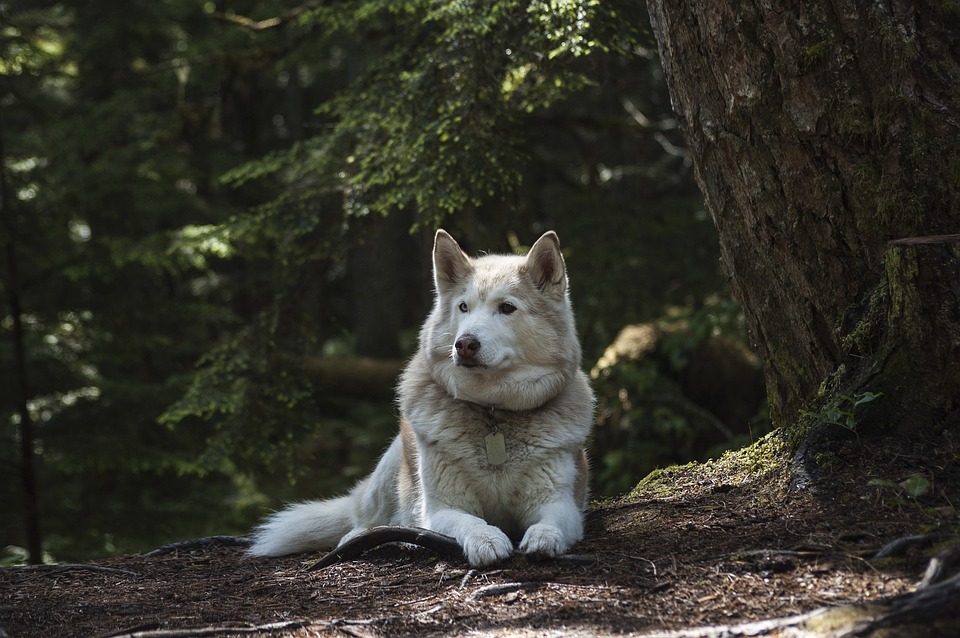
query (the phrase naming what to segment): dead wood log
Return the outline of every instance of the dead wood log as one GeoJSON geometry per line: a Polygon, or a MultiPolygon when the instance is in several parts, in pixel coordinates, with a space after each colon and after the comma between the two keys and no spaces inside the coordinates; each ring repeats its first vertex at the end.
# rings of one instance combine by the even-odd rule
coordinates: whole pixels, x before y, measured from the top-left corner
{"type": "Polygon", "coordinates": [[[302,364],[304,372],[310,376],[318,389],[335,394],[378,400],[393,400],[397,379],[404,365],[404,361],[389,359],[378,359],[356,356],[358,357],[305,357],[302,364]]]}

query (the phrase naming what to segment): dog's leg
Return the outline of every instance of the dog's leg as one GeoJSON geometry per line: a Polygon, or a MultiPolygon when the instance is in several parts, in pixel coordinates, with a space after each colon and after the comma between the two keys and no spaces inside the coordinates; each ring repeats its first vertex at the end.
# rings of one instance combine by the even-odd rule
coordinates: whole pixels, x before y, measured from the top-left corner
{"type": "Polygon", "coordinates": [[[513,553],[513,543],[503,531],[496,527],[488,524],[480,518],[455,509],[445,508],[427,514],[427,527],[434,531],[454,537],[462,547],[464,555],[470,564],[475,567],[483,567],[506,559],[513,553]]]}
{"type": "Polygon", "coordinates": [[[583,537],[583,515],[570,496],[547,503],[538,509],[520,544],[520,549],[523,553],[542,555],[553,557],[564,553],[583,537]]]}

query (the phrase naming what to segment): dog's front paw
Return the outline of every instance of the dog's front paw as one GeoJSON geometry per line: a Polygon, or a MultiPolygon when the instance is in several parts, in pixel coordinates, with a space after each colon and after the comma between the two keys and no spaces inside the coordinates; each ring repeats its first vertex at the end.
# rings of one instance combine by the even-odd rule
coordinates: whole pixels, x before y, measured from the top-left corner
{"type": "Polygon", "coordinates": [[[480,567],[490,565],[508,558],[513,553],[513,543],[501,530],[494,526],[486,525],[470,532],[464,539],[462,544],[463,552],[471,566],[480,567]]]}
{"type": "Polygon", "coordinates": [[[528,528],[520,544],[520,550],[525,553],[552,557],[565,553],[571,543],[566,539],[560,529],[552,525],[537,523],[528,528]]]}

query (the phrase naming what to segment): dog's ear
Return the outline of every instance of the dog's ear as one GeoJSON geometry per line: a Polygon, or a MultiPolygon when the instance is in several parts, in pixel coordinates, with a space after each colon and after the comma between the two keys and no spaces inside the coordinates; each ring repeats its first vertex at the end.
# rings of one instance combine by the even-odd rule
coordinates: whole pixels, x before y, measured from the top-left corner
{"type": "Polygon", "coordinates": [[[530,250],[526,258],[526,268],[538,289],[545,294],[560,297],[566,292],[567,280],[564,260],[560,251],[559,239],[555,232],[549,231],[541,236],[530,250]]]}
{"type": "Polygon", "coordinates": [[[452,287],[469,275],[473,269],[472,261],[462,250],[456,241],[445,231],[441,229],[436,232],[433,253],[433,265],[435,285],[438,292],[444,292],[452,287]]]}

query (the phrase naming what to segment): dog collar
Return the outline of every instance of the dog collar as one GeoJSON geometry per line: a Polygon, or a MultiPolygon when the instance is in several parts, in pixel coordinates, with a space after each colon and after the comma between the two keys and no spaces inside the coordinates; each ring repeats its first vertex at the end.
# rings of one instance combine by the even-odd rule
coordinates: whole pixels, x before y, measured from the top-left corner
{"type": "MultiPolygon", "coordinates": [[[[486,407],[470,402],[465,401],[473,410],[479,414],[490,429],[489,433],[485,435],[484,439],[487,461],[490,465],[497,466],[501,465],[507,461],[507,457],[504,434],[499,430],[499,422],[497,416],[498,408],[492,406],[486,407]]],[[[510,413],[511,411],[499,409],[500,412],[506,412],[510,413]]]]}

